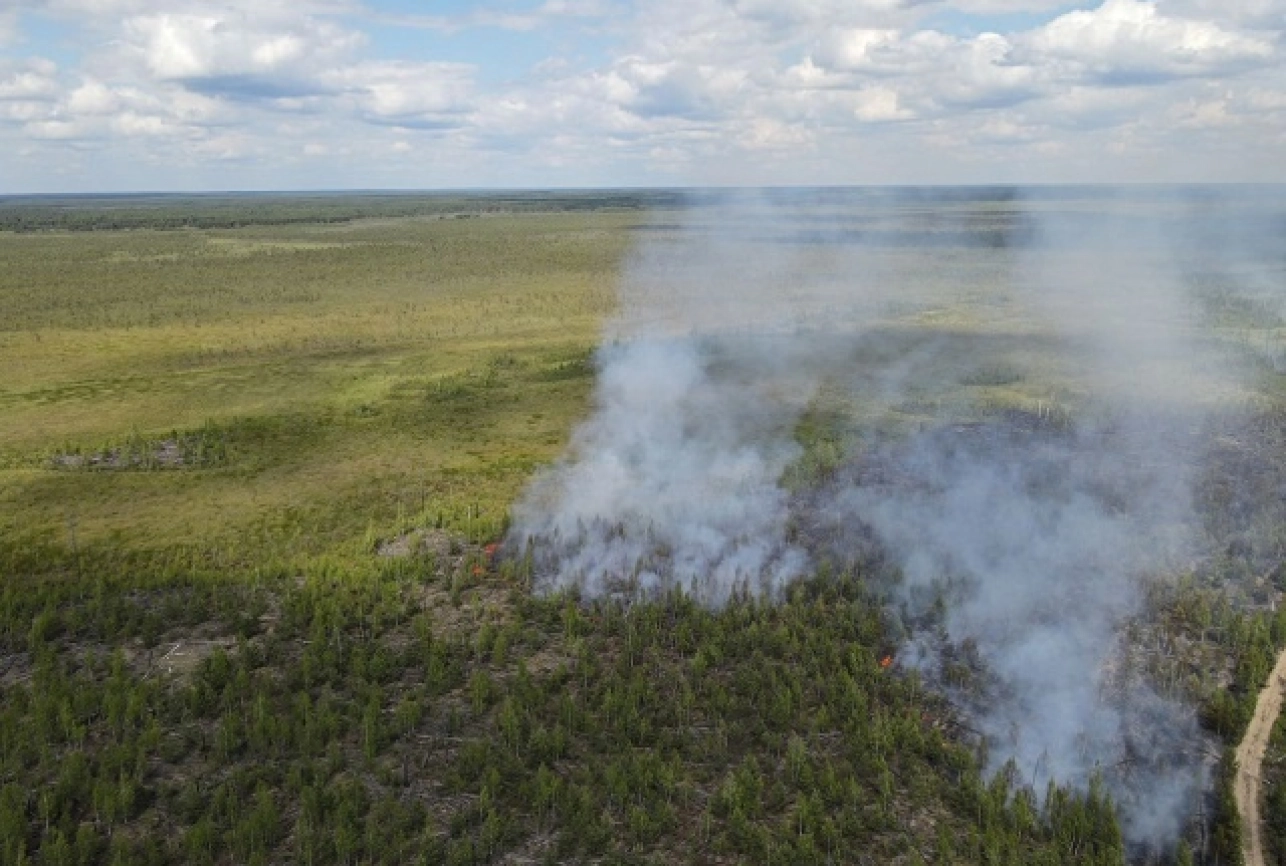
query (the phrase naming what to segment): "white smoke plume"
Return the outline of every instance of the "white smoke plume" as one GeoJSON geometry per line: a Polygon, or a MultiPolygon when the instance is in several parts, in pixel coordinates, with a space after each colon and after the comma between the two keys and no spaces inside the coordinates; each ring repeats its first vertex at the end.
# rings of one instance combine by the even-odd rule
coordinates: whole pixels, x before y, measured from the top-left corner
{"type": "Polygon", "coordinates": [[[1160,698],[1140,682],[1114,682],[1110,676],[1121,623],[1140,609],[1140,579],[1171,574],[1191,563],[1201,541],[1190,494],[1205,429],[1226,407],[1248,399],[1221,347],[1203,331],[1192,288],[1195,213],[1182,195],[1020,196],[980,190],[929,194],[845,191],[703,197],[676,223],[650,229],[622,278],[620,315],[606,328],[593,414],[575,433],[566,457],[538,479],[515,509],[509,548],[530,550],[540,588],[577,585],[589,594],[650,592],[678,585],[716,605],[738,590],[770,592],[827,559],[877,572],[881,561],[899,576],[890,614],[916,621],[936,599],[944,602],[939,636],[910,629],[900,661],[943,683],[946,647],[968,647],[987,671],[984,695],[960,700],[997,766],[1012,758],[1024,783],[1081,784],[1101,774],[1119,799],[1128,836],[1143,845],[1172,840],[1203,781],[1193,709],[1160,698]],[[816,406],[839,407],[837,460],[810,475],[796,432],[804,413],[816,406]],[[795,470],[806,479],[788,490],[782,474],[795,470]]]}
{"type": "Polygon", "coordinates": [[[595,414],[575,432],[568,457],[536,483],[515,510],[517,538],[534,543],[539,575],[547,585],[578,584],[592,594],[627,588],[646,591],[677,586],[717,603],[739,588],[755,590],[778,585],[803,573],[808,563],[803,550],[785,543],[787,496],[777,483],[782,471],[800,453],[791,433],[815,386],[816,349],[788,334],[784,326],[808,306],[800,291],[782,291],[782,285],[803,289],[787,256],[757,252],[742,238],[740,222],[749,212],[739,208],[722,212],[736,227],[679,231],[642,247],[622,280],[621,311],[599,353],[595,414]]]}

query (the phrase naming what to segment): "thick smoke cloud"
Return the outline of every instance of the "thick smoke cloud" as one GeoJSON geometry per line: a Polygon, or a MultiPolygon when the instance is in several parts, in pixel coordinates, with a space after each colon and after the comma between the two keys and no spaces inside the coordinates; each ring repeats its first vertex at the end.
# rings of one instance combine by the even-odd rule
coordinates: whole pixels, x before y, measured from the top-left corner
{"type": "Polygon", "coordinates": [[[897,468],[893,479],[863,480],[846,473],[822,494],[824,518],[845,527],[863,526],[901,569],[904,596],[898,614],[911,621],[924,616],[935,601],[944,600],[942,624],[949,646],[932,630],[913,634],[903,656],[940,684],[953,680],[944,670],[962,644],[986,664],[983,683],[954,689],[973,725],[992,743],[993,770],[1012,758],[1023,781],[1039,788],[1050,779],[1082,783],[1099,773],[1123,803],[1127,831],[1138,841],[1172,839],[1201,782],[1198,748],[1202,740],[1192,710],[1160,698],[1139,681],[1111,682],[1106,674],[1120,650],[1117,627],[1140,606],[1139,578],[1164,573],[1185,561],[1190,510],[1182,479],[1171,474],[1173,455],[1187,445],[1162,439],[1133,444],[1125,426],[1094,430],[1065,429],[1032,417],[933,430],[870,454],[867,462],[897,468]]]}
{"type": "Polygon", "coordinates": [[[599,413],[575,434],[572,459],[539,481],[519,512],[519,530],[539,537],[536,553],[544,579],[558,584],[578,582],[595,595],[633,582],[638,590],[654,590],[675,585],[717,602],[738,586],[776,585],[803,572],[807,561],[802,551],[783,543],[787,499],[776,480],[798,451],[782,421],[782,412],[752,378],[728,380],[710,373],[711,353],[720,348],[720,362],[744,369],[760,360],[720,341],[705,342],[651,337],[606,348],[600,355],[599,413]]]}
{"type": "Polygon", "coordinates": [[[518,538],[533,541],[538,571],[546,585],[578,584],[593,594],[628,588],[647,591],[679,586],[710,601],[720,602],[736,589],[774,588],[806,571],[806,552],[785,542],[788,497],[777,481],[800,449],[793,439],[793,425],[813,394],[819,362],[817,348],[783,327],[804,314],[810,304],[789,251],[757,249],[745,241],[745,222],[761,224],[763,217],[748,205],[720,207],[712,228],[658,226],[665,239],[642,246],[623,279],[620,314],[598,354],[599,374],[594,415],[575,432],[568,458],[536,482],[515,512],[518,538]]]}
{"type": "Polygon", "coordinates": [[[1083,785],[1100,774],[1119,798],[1128,835],[1142,844],[1172,839],[1204,780],[1193,709],[1161,698],[1140,681],[1112,676],[1121,623],[1141,609],[1140,581],[1189,567],[1202,542],[1190,492],[1204,434],[1220,411],[1246,398],[1222,347],[1202,331],[1200,291],[1225,265],[1196,251],[1200,211],[1181,196],[1032,197],[981,191],[962,194],[827,193],[700,199],[678,224],[652,226],[623,278],[621,308],[600,350],[595,412],[575,434],[566,458],[538,479],[516,510],[511,546],[530,549],[542,589],[575,585],[592,594],[648,592],[678,585],[717,605],[739,588],[769,593],[823,561],[893,578],[889,614],[906,625],[901,662],[952,689],[946,670],[963,653],[977,661],[985,682],[957,691],[963,711],[986,739],[995,768],[1012,759],[1022,780],[1040,790],[1048,780],[1083,785]],[[801,418],[821,406],[834,411],[832,460],[820,466],[796,439],[801,418]],[[933,628],[916,627],[939,610],[933,628]]]}

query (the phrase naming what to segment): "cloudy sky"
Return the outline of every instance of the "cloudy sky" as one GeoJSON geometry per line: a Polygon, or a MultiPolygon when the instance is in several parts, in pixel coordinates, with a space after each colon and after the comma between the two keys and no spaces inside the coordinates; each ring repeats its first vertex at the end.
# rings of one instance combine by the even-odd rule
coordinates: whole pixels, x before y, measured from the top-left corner
{"type": "Polygon", "coordinates": [[[481,0],[0,0],[0,193],[99,190],[359,188],[708,184],[1149,181],[1286,181],[1286,0],[481,0]]]}

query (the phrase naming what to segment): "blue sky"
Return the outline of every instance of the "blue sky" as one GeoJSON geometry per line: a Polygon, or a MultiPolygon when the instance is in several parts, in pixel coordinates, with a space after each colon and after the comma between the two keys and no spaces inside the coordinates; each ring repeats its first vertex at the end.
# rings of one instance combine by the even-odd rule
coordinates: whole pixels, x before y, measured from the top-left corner
{"type": "Polygon", "coordinates": [[[1279,0],[670,0],[529,0],[491,3],[336,0],[0,0],[0,193],[185,189],[404,188],[693,184],[1286,181],[1286,4],[1279,0]]]}

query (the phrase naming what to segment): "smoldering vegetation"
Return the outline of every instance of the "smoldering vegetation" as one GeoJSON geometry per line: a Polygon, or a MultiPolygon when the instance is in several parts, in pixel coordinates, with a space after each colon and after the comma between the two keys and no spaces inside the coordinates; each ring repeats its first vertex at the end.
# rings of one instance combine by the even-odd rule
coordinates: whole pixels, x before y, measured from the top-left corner
{"type": "Polygon", "coordinates": [[[698,196],[680,222],[664,223],[644,236],[621,283],[621,308],[599,349],[596,406],[561,461],[537,479],[515,510],[508,551],[529,558],[539,587],[630,599],[678,588],[716,606],[737,593],[776,594],[793,579],[820,570],[858,572],[886,599],[889,621],[904,643],[896,660],[954,697],[964,725],[983,743],[992,770],[1007,769],[1038,792],[1049,781],[1087,786],[1100,777],[1116,797],[1127,836],[1141,846],[1164,846],[1178,833],[1207,786],[1210,750],[1190,704],[1160,696],[1146,678],[1117,671],[1123,625],[1142,610],[1144,582],[1225,568],[1231,558],[1250,574],[1280,563],[1281,469],[1281,427],[1274,417],[1286,269],[1279,242],[1286,196],[1225,190],[1077,191],[976,190],[968,194],[837,191],[698,196]]]}
{"type": "Polygon", "coordinates": [[[1175,452],[1197,445],[1187,430],[1143,444],[1118,427],[1082,429],[1057,416],[1008,412],[984,421],[948,424],[871,446],[820,487],[800,494],[797,531],[817,559],[865,572],[890,588],[890,616],[905,641],[902,662],[954,697],[977,734],[990,745],[993,771],[1013,760],[1023,782],[1038,790],[1050,780],[1086,780],[1100,774],[1124,807],[1126,832],[1136,840],[1173,838],[1200,793],[1205,744],[1193,709],[1162,699],[1139,677],[1113,680],[1104,673],[1117,648],[1116,630],[1140,605],[1139,578],[1183,567],[1190,550],[1182,530],[1186,502],[1170,469],[1175,452]]]}

